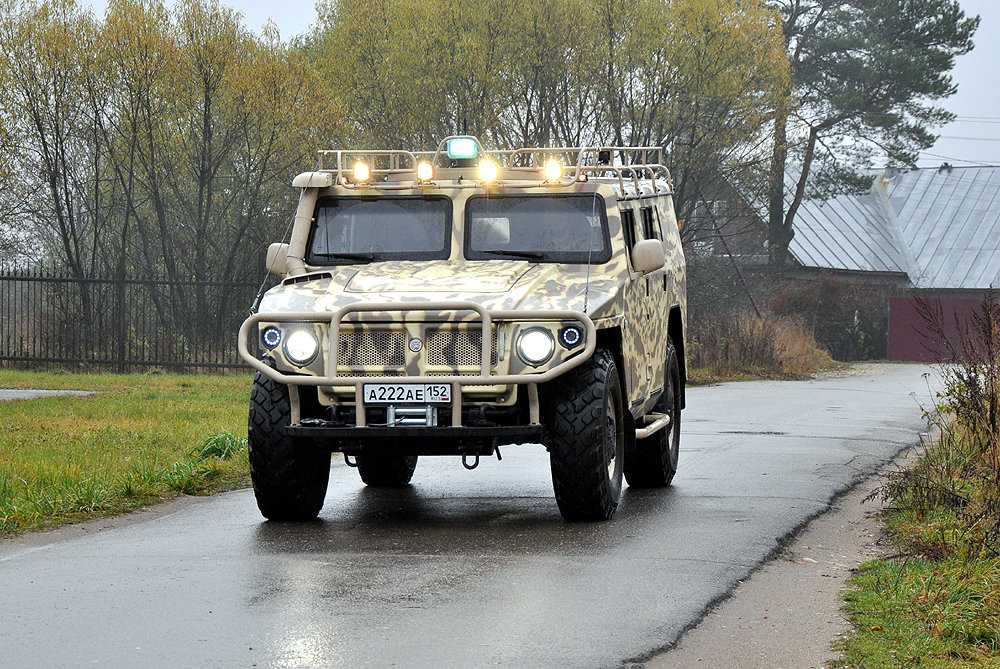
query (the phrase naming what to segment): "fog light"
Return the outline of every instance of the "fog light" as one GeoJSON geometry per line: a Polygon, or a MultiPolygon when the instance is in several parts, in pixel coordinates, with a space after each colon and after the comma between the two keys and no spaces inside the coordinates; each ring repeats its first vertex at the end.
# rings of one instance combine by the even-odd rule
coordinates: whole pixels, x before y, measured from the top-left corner
{"type": "Polygon", "coordinates": [[[318,350],[318,342],[314,335],[308,331],[304,330],[296,330],[285,340],[284,351],[289,360],[300,366],[306,365],[314,359],[318,350]]]}
{"type": "Polygon", "coordinates": [[[568,326],[563,328],[559,332],[559,338],[561,345],[568,349],[572,349],[579,345],[583,339],[583,334],[580,328],[575,326],[568,326]]]}
{"type": "Polygon", "coordinates": [[[554,352],[555,343],[551,334],[546,330],[539,328],[532,328],[522,332],[519,336],[517,342],[517,351],[522,360],[532,366],[538,366],[548,361],[554,352]]]}
{"type": "Polygon", "coordinates": [[[275,348],[280,344],[282,337],[281,332],[277,327],[269,326],[263,330],[261,337],[263,345],[268,349],[271,350],[275,348]]]}

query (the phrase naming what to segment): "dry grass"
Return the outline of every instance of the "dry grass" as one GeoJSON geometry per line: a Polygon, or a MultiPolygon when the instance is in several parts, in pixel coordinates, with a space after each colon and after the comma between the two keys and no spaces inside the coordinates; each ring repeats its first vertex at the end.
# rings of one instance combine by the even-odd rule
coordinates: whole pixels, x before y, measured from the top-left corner
{"type": "Polygon", "coordinates": [[[692,327],[689,344],[689,363],[696,372],[693,376],[724,379],[763,378],[803,378],[824,370],[835,369],[837,365],[801,322],[792,318],[775,316],[760,318],[750,314],[739,314],[696,324],[692,327]]]}

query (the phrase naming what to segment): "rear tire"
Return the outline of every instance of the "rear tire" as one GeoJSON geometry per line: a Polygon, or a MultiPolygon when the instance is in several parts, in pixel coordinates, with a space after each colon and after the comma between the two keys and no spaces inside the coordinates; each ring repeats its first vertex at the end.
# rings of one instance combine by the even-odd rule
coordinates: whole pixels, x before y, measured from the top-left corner
{"type": "Polygon", "coordinates": [[[561,513],[567,521],[597,521],[610,519],[617,508],[621,495],[626,421],[621,383],[614,357],[608,350],[598,350],[590,360],[551,384],[549,391],[550,403],[547,407],[546,442],[550,452],[550,463],[555,497],[561,513]]]}
{"type": "Polygon", "coordinates": [[[407,485],[411,480],[418,460],[418,456],[411,456],[391,454],[360,454],[356,456],[357,468],[362,480],[366,485],[374,487],[401,487],[407,485]]]}
{"type": "Polygon", "coordinates": [[[675,347],[671,343],[668,348],[665,366],[665,387],[662,395],[655,408],[656,412],[670,414],[671,420],[669,425],[646,439],[630,439],[627,446],[624,465],[624,476],[630,487],[641,488],[667,487],[671,483],[677,470],[680,441],[681,407],[681,382],[679,362],[675,347]]]}
{"type": "Polygon", "coordinates": [[[266,518],[273,521],[287,521],[310,520],[316,518],[322,508],[329,479],[331,453],[314,443],[298,441],[285,434],[283,428],[291,423],[291,410],[287,387],[257,372],[251,391],[248,429],[249,463],[254,492],[260,512],[266,518]]]}

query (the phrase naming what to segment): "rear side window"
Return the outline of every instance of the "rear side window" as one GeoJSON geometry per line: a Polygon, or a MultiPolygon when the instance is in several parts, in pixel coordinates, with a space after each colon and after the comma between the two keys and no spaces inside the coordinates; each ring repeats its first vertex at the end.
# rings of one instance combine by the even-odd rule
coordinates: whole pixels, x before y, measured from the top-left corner
{"type": "Polygon", "coordinates": [[[636,233],[634,212],[630,209],[624,209],[620,211],[624,238],[629,253],[636,243],[636,233]]]}
{"type": "Polygon", "coordinates": [[[644,239],[660,239],[659,226],[655,212],[655,208],[648,207],[641,210],[641,217],[644,239]]]}

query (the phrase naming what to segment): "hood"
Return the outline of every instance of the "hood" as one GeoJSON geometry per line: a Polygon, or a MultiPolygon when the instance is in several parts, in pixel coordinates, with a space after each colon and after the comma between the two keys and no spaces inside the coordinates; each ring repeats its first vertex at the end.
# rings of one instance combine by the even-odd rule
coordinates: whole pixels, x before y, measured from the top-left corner
{"type": "Polygon", "coordinates": [[[586,266],[554,264],[532,264],[525,261],[476,261],[457,263],[444,261],[424,262],[401,261],[345,266],[330,270],[328,274],[315,279],[278,285],[267,292],[261,302],[260,311],[330,311],[345,305],[361,302],[471,301],[493,310],[583,310],[585,302],[593,319],[622,314],[622,286],[614,272],[588,271],[586,266]]]}
{"type": "Polygon", "coordinates": [[[363,293],[426,292],[431,293],[473,293],[480,294],[501,293],[509,291],[521,276],[531,269],[530,263],[523,261],[489,261],[463,264],[459,270],[453,262],[445,260],[422,262],[405,261],[377,263],[359,267],[346,286],[346,292],[363,293]]]}

